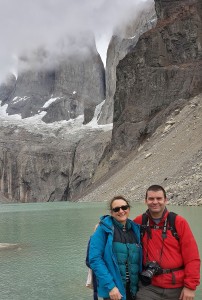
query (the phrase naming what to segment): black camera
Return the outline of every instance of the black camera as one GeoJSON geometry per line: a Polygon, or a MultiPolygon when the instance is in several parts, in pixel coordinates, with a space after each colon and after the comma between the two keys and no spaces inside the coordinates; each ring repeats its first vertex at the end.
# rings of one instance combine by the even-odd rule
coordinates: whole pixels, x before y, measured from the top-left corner
{"type": "Polygon", "coordinates": [[[150,261],[146,263],[145,269],[140,275],[141,280],[144,285],[149,285],[151,282],[151,280],[154,275],[159,275],[163,273],[163,271],[162,269],[156,261],[150,261]]]}

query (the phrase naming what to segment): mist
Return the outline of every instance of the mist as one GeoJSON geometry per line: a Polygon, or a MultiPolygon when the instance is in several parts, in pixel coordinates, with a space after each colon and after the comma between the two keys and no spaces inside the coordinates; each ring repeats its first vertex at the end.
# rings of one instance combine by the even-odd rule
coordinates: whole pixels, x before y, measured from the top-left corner
{"type": "MultiPolygon", "coordinates": [[[[141,8],[149,3],[153,2],[153,0],[115,0],[111,1],[107,0],[19,0],[0,0],[1,9],[0,14],[0,34],[1,38],[0,59],[0,83],[10,71],[16,75],[18,67],[18,57],[26,53],[30,53],[40,47],[47,49],[49,53],[58,54],[65,49],[66,53],[73,51],[69,38],[73,36],[77,36],[85,31],[93,31],[96,38],[96,46],[105,65],[107,47],[112,34],[115,27],[119,26],[127,20],[134,19],[141,8]],[[66,41],[65,43],[60,43],[61,40],[66,41]]],[[[77,46],[74,42],[74,48],[77,46]]]]}

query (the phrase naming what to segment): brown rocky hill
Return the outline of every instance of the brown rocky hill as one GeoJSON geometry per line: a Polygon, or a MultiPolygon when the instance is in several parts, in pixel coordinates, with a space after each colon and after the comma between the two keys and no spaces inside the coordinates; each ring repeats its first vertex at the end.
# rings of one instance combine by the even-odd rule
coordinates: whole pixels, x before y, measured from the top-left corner
{"type": "Polygon", "coordinates": [[[129,156],[124,160],[115,168],[111,170],[111,174],[106,175],[105,179],[88,194],[78,201],[107,201],[116,194],[122,194],[132,201],[143,201],[146,188],[150,185],[155,184],[159,184],[165,187],[169,197],[170,203],[180,205],[202,205],[202,93],[189,101],[181,110],[177,109],[165,119],[162,125],[158,127],[151,137],[144,142],[136,151],[131,152],[129,156]]]}

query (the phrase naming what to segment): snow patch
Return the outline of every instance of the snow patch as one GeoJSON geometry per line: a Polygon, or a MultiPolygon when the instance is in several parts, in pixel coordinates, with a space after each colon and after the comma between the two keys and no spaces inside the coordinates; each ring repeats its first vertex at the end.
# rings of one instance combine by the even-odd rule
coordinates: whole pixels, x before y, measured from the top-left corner
{"type": "Polygon", "coordinates": [[[105,102],[105,101],[104,99],[101,103],[96,106],[93,119],[87,124],[85,126],[87,127],[103,129],[103,130],[107,131],[112,129],[113,125],[111,122],[111,124],[99,125],[98,124],[99,119],[101,114],[100,115],[102,107],[105,102]]]}
{"type": "Polygon", "coordinates": [[[9,119],[11,117],[13,118],[11,119],[17,120],[21,120],[21,116],[17,114],[11,116],[10,117],[6,111],[8,106],[8,104],[6,104],[2,106],[1,105],[2,101],[0,99],[0,119],[6,119],[4,118],[9,119]]]}
{"type": "MultiPolygon", "coordinates": [[[[87,124],[83,126],[84,119],[84,115],[79,115],[77,118],[68,120],[68,121],[64,120],[47,124],[41,120],[47,112],[43,111],[36,115],[31,117],[22,119],[20,115],[16,114],[14,115],[10,115],[6,112],[8,105],[6,104],[1,106],[2,101],[0,99],[0,123],[2,124],[4,123],[14,125],[21,127],[25,127],[29,132],[39,133],[45,135],[53,134],[59,130],[64,131],[66,135],[73,135],[79,132],[87,130],[87,131],[96,130],[100,130],[107,131],[112,130],[112,124],[98,125],[98,121],[100,116],[101,108],[105,101],[96,106],[96,107],[93,119],[87,124]]],[[[45,103],[46,107],[56,100],[58,98],[52,98],[45,103]]]]}
{"type": "Polygon", "coordinates": [[[12,102],[15,104],[19,102],[28,100],[30,97],[26,96],[22,97],[17,96],[13,98],[12,102]]]}
{"type": "Polygon", "coordinates": [[[50,106],[50,104],[54,102],[58,99],[60,99],[60,97],[56,97],[54,98],[50,98],[43,106],[43,108],[46,108],[50,106]]]}

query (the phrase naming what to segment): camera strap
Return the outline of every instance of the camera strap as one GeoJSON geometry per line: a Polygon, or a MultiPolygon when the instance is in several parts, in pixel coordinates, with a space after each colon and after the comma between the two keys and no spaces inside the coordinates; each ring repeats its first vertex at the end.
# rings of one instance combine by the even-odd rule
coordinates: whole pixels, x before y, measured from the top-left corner
{"type": "Polygon", "coordinates": [[[149,226],[149,219],[146,226],[147,228],[148,237],[151,239],[151,232],[149,232],[148,228],[157,229],[162,229],[162,239],[165,240],[163,239],[167,238],[167,233],[166,235],[168,227],[167,226],[167,222],[168,224],[167,217],[164,222],[164,225],[162,226],[155,225],[151,226],[149,226]]]}
{"type": "Polygon", "coordinates": [[[167,239],[167,233],[166,235],[167,231],[167,218],[166,218],[163,226],[162,235],[162,236],[163,241],[166,237],[167,239]]]}
{"type": "MultiPolygon", "coordinates": [[[[151,228],[156,229],[162,229],[162,245],[160,253],[159,263],[161,263],[162,255],[163,255],[164,243],[165,238],[167,238],[167,222],[168,224],[167,217],[164,222],[164,225],[162,226],[155,225],[151,226],[149,226],[149,218],[147,221],[147,226],[146,224],[147,230],[147,242],[148,244],[148,240],[152,238],[151,233],[151,228]]],[[[147,260],[148,258],[148,250],[147,248],[146,254],[147,260]]]]}

